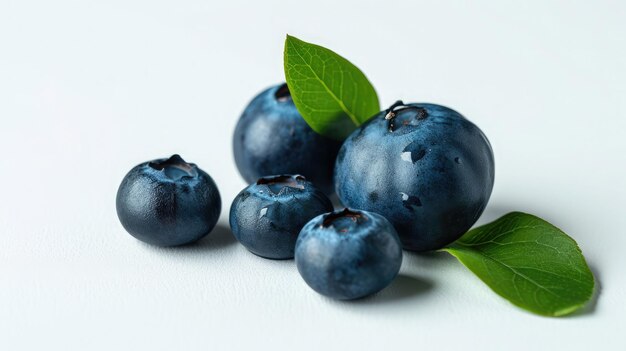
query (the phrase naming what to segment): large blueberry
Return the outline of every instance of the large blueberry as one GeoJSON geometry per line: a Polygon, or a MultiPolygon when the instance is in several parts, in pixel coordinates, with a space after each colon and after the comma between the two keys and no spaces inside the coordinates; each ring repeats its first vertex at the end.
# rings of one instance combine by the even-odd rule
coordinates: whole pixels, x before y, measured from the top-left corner
{"type": "Polygon", "coordinates": [[[210,176],[192,163],[187,163],[178,155],[174,155],[167,159],[158,159],[137,165],[124,178],[117,192],[116,206],[118,216],[124,228],[137,239],[157,246],[175,246],[194,242],[208,234],[216,225],[221,209],[221,199],[216,185],[210,176]]]}
{"type": "Polygon", "coordinates": [[[296,239],[303,226],[311,219],[320,214],[332,211],[333,207],[330,201],[322,191],[299,175],[281,175],[261,178],[240,192],[232,203],[230,211],[230,226],[235,237],[251,252],[262,257],[274,259],[286,259],[293,258],[296,239]]]}
{"type": "Polygon", "coordinates": [[[325,193],[330,194],[334,192],[333,183],[333,169],[337,153],[341,145],[340,142],[321,136],[312,130],[297,111],[286,84],[282,84],[267,89],[254,98],[245,109],[236,126],[233,141],[234,157],[240,173],[247,182],[252,183],[262,176],[281,174],[301,174],[322,189],[325,193]]]}
{"type": "Polygon", "coordinates": [[[355,299],[375,293],[388,286],[398,273],[402,260],[402,247],[394,227],[382,216],[375,213],[357,210],[345,209],[318,216],[305,225],[298,238],[296,245],[295,258],[298,271],[309,286],[319,293],[337,299],[355,299]]]}
{"type": "Polygon", "coordinates": [[[480,216],[488,201],[494,182],[494,160],[490,143],[478,127],[454,110],[436,104],[403,104],[399,101],[389,109],[378,114],[352,133],[345,141],[338,155],[335,173],[336,190],[339,198],[346,206],[380,213],[393,223],[405,248],[416,251],[423,251],[439,249],[459,238],[471,227],[480,216]]]}

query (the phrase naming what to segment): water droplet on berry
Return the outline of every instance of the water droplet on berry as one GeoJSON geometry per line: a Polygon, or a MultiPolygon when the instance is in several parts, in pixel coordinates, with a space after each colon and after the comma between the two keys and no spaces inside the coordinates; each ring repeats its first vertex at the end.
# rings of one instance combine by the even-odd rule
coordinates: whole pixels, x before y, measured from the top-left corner
{"type": "Polygon", "coordinates": [[[415,141],[407,145],[403,150],[401,156],[402,160],[409,162],[415,163],[423,158],[426,154],[426,150],[419,142],[415,141]]]}
{"type": "Polygon", "coordinates": [[[412,211],[416,207],[421,207],[422,205],[421,200],[416,196],[409,195],[403,192],[398,193],[400,194],[402,199],[403,205],[407,208],[412,211]]]}

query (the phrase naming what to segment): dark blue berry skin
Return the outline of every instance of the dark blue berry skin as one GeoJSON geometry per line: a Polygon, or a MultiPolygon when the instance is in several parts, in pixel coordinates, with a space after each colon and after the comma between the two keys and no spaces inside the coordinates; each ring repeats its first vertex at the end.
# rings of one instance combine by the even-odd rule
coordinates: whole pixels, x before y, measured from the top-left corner
{"type": "Polygon", "coordinates": [[[194,164],[185,162],[180,156],[174,155],[168,159],[158,159],[137,165],[126,175],[118,189],[116,203],[118,217],[125,229],[134,237],[147,243],[159,246],[174,246],[192,243],[207,235],[217,223],[221,209],[221,200],[218,188],[210,176],[194,164]]]}
{"type": "Polygon", "coordinates": [[[323,192],[302,176],[298,175],[281,175],[265,177],[250,185],[240,192],[232,203],[230,211],[230,226],[235,237],[251,252],[261,257],[273,259],[288,259],[293,258],[296,239],[303,226],[311,219],[319,215],[333,210],[332,204],[323,192]]]}
{"type": "Polygon", "coordinates": [[[432,104],[403,104],[399,102],[389,110],[379,113],[351,134],[344,143],[338,155],[335,172],[336,190],[339,198],[345,206],[376,212],[386,217],[395,226],[405,249],[416,251],[426,251],[439,249],[459,238],[477,221],[487,204],[494,184],[494,159],[490,143],[478,127],[455,111],[443,106],[432,104]]]}
{"type": "Polygon", "coordinates": [[[247,182],[252,183],[262,176],[281,174],[301,174],[329,195],[334,192],[333,181],[333,170],[337,153],[341,145],[339,141],[333,140],[319,135],[310,128],[297,110],[291,98],[286,84],[281,84],[267,89],[254,98],[246,108],[237,124],[233,139],[233,146],[235,161],[240,173],[247,182]]]}
{"type": "Polygon", "coordinates": [[[332,298],[345,300],[361,298],[375,293],[388,286],[398,273],[402,260],[402,247],[397,234],[392,224],[379,214],[364,211],[344,209],[344,210],[321,215],[308,222],[301,231],[296,244],[295,259],[298,271],[308,285],[319,293],[332,298]]]}

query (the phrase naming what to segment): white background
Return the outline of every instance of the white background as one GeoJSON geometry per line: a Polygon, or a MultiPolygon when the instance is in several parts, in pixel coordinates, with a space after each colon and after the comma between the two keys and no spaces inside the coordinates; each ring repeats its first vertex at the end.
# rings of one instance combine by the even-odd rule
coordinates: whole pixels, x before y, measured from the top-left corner
{"type": "Polygon", "coordinates": [[[570,1],[378,2],[356,1],[244,2],[232,1],[45,1],[1,0],[0,17],[0,349],[178,350],[182,349],[413,350],[477,349],[486,350],[626,349],[626,260],[623,253],[626,245],[626,141],[626,4],[622,1],[570,1]],[[577,239],[597,279],[600,297],[580,314],[556,320],[532,315],[499,298],[448,254],[405,254],[400,277],[378,296],[355,302],[336,302],[315,294],[299,277],[293,261],[271,261],[255,257],[233,240],[228,228],[228,209],[233,198],[245,185],[232,161],[231,136],[240,112],[259,90],[283,80],[282,47],[286,32],[333,49],[359,66],[377,87],[383,107],[395,101],[434,102],[453,107],[480,126],[492,142],[496,159],[496,185],[480,224],[513,210],[528,211],[552,222],[577,239]],[[177,153],[210,173],[220,187],[224,204],[218,228],[196,246],[166,249],[151,247],[128,236],[116,218],[114,198],[121,179],[136,163],[177,153]]]}

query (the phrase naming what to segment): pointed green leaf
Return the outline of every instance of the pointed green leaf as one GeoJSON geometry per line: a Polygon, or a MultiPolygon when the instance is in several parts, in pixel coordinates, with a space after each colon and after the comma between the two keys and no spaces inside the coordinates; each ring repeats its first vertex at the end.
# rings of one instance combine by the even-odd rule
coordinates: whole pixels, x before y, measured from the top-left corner
{"type": "Polygon", "coordinates": [[[359,125],[380,111],[380,107],[377,95],[372,85],[361,71],[349,61],[330,50],[323,47],[305,42],[288,35],[285,42],[284,57],[284,65],[286,80],[293,100],[298,110],[312,129],[320,134],[340,140],[344,139],[359,125]]]}
{"type": "Polygon", "coordinates": [[[470,231],[445,250],[457,258],[498,294],[518,306],[540,315],[557,316],[569,314],[585,305],[592,298],[594,286],[594,278],[576,242],[562,231],[549,223],[535,216],[519,212],[512,212],[495,221],[470,231]]]}

